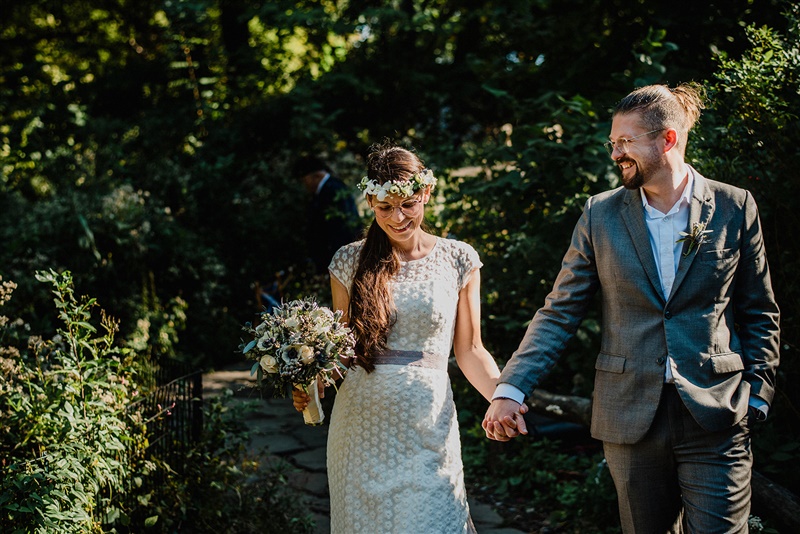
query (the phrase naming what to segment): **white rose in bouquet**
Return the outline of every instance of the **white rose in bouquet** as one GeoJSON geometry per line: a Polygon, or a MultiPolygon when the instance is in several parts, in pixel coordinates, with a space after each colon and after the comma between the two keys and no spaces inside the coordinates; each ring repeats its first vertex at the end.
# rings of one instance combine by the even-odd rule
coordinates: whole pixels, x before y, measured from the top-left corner
{"type": "Polygon", "coordinates": [[[303,364],[310,364],[314,362],[315,356],[313,349],[304,345],[297,347],[298,357],[303,364]]]}
{"type": "Polygon", "coordinates": [[[264,372],[271,374],[277,373],[279,372],[277,360],[273,356],[266,354],[260,360],[260,365],[264,372]]]}
{"type": "Polygon", "coordinates": [[[280,356],[284,364],[296,366],[298,362],[307,365],[313,363],[315,358],[314,350],[310,347],[305,345],[298,345],[294,344],[281,347],[280,356]]]}

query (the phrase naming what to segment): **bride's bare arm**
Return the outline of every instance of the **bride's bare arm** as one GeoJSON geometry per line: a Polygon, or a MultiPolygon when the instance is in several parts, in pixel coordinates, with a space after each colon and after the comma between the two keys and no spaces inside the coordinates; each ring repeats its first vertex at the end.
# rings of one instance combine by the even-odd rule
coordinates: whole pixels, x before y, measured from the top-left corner
{"type": "Polygon", "coordinates": [[[331,288],[333,307],[333,311],[341,310],[343,314],[341,322],[347,324],[349,320],[349,295],[347,290],[343,284],[338,279],[331,275],[331,288]]]}
{"type": "Polygon", "coordinates": [[[501,373],[495,361],[482,342],[480,326],[480,271],[476,269],[471,273],[469,281],[459,294],[454,340],[454,351],[459,367],[469,381],[486,399],[490,401],[501,373]]]}
{"type": "MultiPolygon", "coordinates": [[[[500,376],[499,369],[493,357],[482,343],[480,321],[480,271],[476,269],[472,273],[466,286],[460,291],[457,312],[454,342],[454,350],[457,362],[467,380],[490,402],[500,376]]],[[[527,412],[527,406],[522,405],[516,417],[516,425],[520,433],[527,433],[524,421],[520,414],[527,412]]]]}

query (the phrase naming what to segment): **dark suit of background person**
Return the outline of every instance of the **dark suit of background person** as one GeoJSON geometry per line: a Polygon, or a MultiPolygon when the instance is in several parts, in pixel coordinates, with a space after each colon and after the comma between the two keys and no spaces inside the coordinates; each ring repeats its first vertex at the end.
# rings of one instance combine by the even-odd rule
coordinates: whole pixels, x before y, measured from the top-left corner
{"type": "MultiPolygon", "coordinates": [[[[653,534],[682,529],[699,534],[745,532],[750,508],[752,459],[749,422],[765,417],[774,393],[774,378],[779,359],[779,311],[774,299],[756,204],[750,192],[705,178],[684,162],[685,140],[703,105],[697,90],[651,86],[630,94],[615,108],[610,147],[621,172],[624,186],[588,199],[551,293],[532,321],[518,349],[504,369],[484,426],[489,434],[503,418],[505,406],[517,407],[514,389],[529,394],[540,384],[575,332],[598,290],[602,294],[602,347],[597,357],[591,433],[604,443],[604,452],[617,489],[623,532],[653,534]],[[676,243],[676,229],[711,231],[690,242],[676,243]],[[660,262],[653,234],[660,232],[660,223],[666,230],[660,262]],[[648,117],[646,107],[656,102],[669,107],[666,113],[648,117]],[[650,209],[662,191],[666,206],[655,212],[650,209]]],[[[506,439],[516,433],[510,424],[494,439],[506,439]]]]}
{"type": "Polygon", "coordinates": [[[327,164],[319,158],[311,157],[304,157],[295,162],[293,175],[301,181],[312,197],[308,213],[308,225],[307,234],[308,254],[317,273],[327,273],[330,261],[334,253],[342,246],[360,238],[361,224],[355,202],[350,188],[334,175],[327,164]]]}

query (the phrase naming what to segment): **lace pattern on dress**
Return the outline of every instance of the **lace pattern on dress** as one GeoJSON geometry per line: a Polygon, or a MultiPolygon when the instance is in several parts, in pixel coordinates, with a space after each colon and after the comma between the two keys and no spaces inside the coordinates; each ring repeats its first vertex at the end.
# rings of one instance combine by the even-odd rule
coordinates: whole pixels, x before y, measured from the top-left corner
{"type": "MultiPolygon", "coordinates": [[[[401,269],[396,278],[397,282],[424,278],[431,274],[431,270],[441,266],[441,261],[454,267],[457,274],[457,288],[462,289],[469,282],[472,272],[483,265],[476,250],[466,243],[451,239],[437,238],[437,243],[428,255],[423,258],[407,262],[401,262],[401,269]]],[[[329,266],[329,273],[334,277],[350,292],[352,281],[360,254],[364,244],[365,240],[361,240],[341,247],[334,255],[329,266]]]]}

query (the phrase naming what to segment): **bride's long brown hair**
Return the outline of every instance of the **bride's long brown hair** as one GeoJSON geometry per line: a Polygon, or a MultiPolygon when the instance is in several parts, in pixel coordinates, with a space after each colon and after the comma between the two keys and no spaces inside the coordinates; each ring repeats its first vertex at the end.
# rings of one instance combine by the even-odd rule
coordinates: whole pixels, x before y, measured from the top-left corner
{"type": "MultiPolygon", "coordinates": [[[[351,289],[349,312],[349,325],[355,334],[356,342],[356,364],[362,367],[368,372],[373,372],[375,355],[386,348],[389,333],[396,320],[395,309],[391,292],[390,281],[400,268],[399,258],[393,250],[390,239],[374,219],[367,232],[355,272],[351,289]]],[[[426,168],[418,156],[411,151],[387,142],[371,147],[367,159],[367,177],[381,184],[394,180],[406,180],[426,168]]]]}

